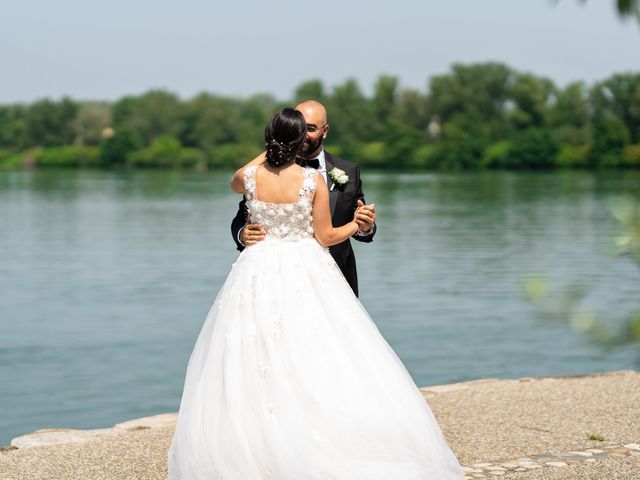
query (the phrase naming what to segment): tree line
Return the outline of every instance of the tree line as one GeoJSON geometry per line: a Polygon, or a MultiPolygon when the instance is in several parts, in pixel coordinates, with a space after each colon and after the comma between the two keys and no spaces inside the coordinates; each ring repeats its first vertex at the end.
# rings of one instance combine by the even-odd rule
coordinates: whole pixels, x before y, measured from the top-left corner
{"type": "Polygon", "coordinates": [[[310,80],[298,86],[291,101],[282,102],[266,94],[240,99],[202,93],[185,101],[169,91],[153,90],[138,96],[126,96],[114,102],[78,102],[66,97],[58,101],[44,99],[28,104],[0,105],[0,168],[43,167],[148,168],[185,168],[212,169],[237,167],[257,155],[262,149],[264,127],[273,112],[304,99],[314,98],[328,106],[330,127],[327,150],[365,166],[383,169],[427,169],[442,170],[471,169],[640,168],[640,73],[618,73],[590,86],[580,80],[559,88],[548,78],[516,70],[499,62],[453,65],[448,73],[431,77],[425,91],[402,87],[397,76],[379,76],[371,95],[366,95],[353,78],[330,89],[319,80],[310,80]]]}

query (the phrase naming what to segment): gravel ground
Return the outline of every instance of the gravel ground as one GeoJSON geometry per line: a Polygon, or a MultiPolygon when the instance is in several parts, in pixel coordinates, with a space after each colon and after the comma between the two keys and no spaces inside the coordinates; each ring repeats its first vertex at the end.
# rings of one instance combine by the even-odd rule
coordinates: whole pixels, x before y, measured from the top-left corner
{"type": "Polygon", "coordinates": [[[431,389],[426,388],[427,400],[436,416],[451,447],[463,464],[493,461],[504,461],[524,456],[553,451],[567,451],[597,448],[603,443],[588,439],[588,435],[600,435],[607,441],[619,444],[640,442],[640,372],[624,371],[605,374],[576,377],[525,378],[511,381],[468,382],[466,388],[430,394],[431,389]]]}
{"type": "Polygon", "coordinates": [[[551,467],[519,473],[511,473],[500,477],[506,479],[529,480],[636,480],[640,479],[640,460],[637,456],[627,458],[612,458],[605,461],[589,464],[581,464],[560,468],[551,467]]]}
{"type": "Polygon", "coordinates": [[[78,444],[63,444],[11,450],[0,456],[0,479],[5,480],[132,480],[167,480],[166,454],[173,429],[165,427],[124,432],[114,437],[100,439],[78,444]]]}
{"type": "MultiPolygon", "coordinates": [[[[562,452],[599,448],[608,443],[627,444],[640,443],[640,372],[624,371],[578,377],[527,378],[516,380],[485,380],[445,386],[427,387],[422,389],[451,447],[463,465],[485,462],[498,463],[543,453],[562,452]],[[588,440],[588,435],[600,435],[605,441],[588,440]]],[[[0,454],[0,480],[65,480],[166,479],[166,454],[173,428],[165,425],[144,428],[137,423],[132,430],[120,429],[107,436],[80,443],[67,443],[3,450],[0,454]]],[[[640,480],[640,454],[631,456],[607,458],[589,463],[582,462],[564,467],[549,466],[524,472],[505,472],[501,477],[528,480],[567,479],[576,480],[640,480]]]]}

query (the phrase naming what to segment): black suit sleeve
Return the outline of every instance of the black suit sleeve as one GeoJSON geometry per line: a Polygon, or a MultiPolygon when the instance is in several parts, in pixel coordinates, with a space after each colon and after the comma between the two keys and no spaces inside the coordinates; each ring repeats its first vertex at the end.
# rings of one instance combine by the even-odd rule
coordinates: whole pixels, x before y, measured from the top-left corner
{"type": "MultiPolygon", "coordinates": [[[[357,201],[360,200],[366,204],[366,203],[362,189],[362,183],[360,175],[360,170],[359,166],[356,166],[355,171],[355,183],[356,191],[354,197],[354,212],[357,207],[357,201]]],[[[374,221],[371,233],[367,235],[353,235],[352,238],[358,241],[367,243],[372,242],[374,237],[377,230],[377,227],[374,221]]]]}
{"type": "Polygon", "coordinates": [[[239,242],[238,238],[240,231],[246,224],[247,212],[246,201],[243,196],[243,198],[239,203],[239,204],[237,213],[231,224],[231,229],[232,237],[237,246],[237,250],[242,251],[245,247],[239,242]]]}

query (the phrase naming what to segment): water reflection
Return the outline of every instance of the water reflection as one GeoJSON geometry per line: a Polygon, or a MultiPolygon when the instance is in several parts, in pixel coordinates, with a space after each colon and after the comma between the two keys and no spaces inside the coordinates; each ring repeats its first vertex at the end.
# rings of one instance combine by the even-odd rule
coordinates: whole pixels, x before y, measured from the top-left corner
{"type": "MultiPolygon", "coordinates": [[[[228,230],[238,199],[227,190],[230,173],[51,171],[0,173],[0,330],[0,381],[3,386],[0,409],[13,415],[0,415],[0,445],[19,432],[54,426],[99,427],[133,417],[176,410],[189,354],[204,317],[237,255],[228,230]]],[[[374,174],[364,176],[367,200],[376,202],[380,228],[373,244],[356,246],[363,304],[420,386],[485,377],[511,378],[528,375],[569,374],[638,367],[635,346],[606,350],[560,322],[542,322],[546,315],[522,295],[523,280],[542,273],[557,292],[578,281],[588,293],[574,300],[578,309],[590,310],[619,326],[637,309],[640,271],[634,263],[610,253],[617,226],[607,206],[619,194],[640,192],[640,172],[602,172],[521,173],[483,172],[454,174],[374,174]]]]}

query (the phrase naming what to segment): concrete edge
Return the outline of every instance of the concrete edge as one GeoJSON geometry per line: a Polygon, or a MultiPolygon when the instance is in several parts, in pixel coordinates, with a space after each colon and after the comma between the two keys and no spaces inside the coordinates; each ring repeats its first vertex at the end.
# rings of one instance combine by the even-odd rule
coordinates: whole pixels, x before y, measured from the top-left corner
{"type": "MultiPolygon", "coordinates": [[[[163,428],[175,425],[177,413],[166,413],[131,420],[119,423],[110,428],[92,429],[87,430],[64,428],[52,428],[42,429],[13,438],[8,446],[0,448],[0,453],[16,449],[20,449],[72,443],[82,443],[112,436],[116,436],[130,431],[163,428]]],[[[426,398],[466,389],[493,384],[518,383],[522,382],[552,380],[573,379],[597,376],[635,374],[640,373],[634,370],[621,370],[609,372],[599,372],[581,375],[564,375],[540,377],[522,377],[518,379],[508,379],[486,378],[448,384],[421,387],[420,391],[426,398]]]]}
{"type": "Polygon", "coordinates": [[[633,374],[640,373],[634,370],[617,370],[619,371],[601,372],[596,372],[587,374],[567,375],[559,375],[536,377],[521,377],[517,379],[509,379],[487,378],[466,381],[448,384],[437,385],[418,388],[424,396],[432,396],[438,394],[442,394],[472,388],[479,385],[483,385],[513,383],[518,383],[536,381],[575,379],[603,376],[611,376],[633,374]]]}
{"type": "Polygon", "coordinates": [[[13,438],[11,441],[8,449],[19,449],[70,443],[82,443],[102,438],[118,435],[128,431],[152,429],[166,427],[175,424],[177,413],[167,413],[152,416],[144,417],[116,424],[112,427],[108,428],[84,430],[80,429],[60,428],[54,428],[42,429],[13,438]]]}

